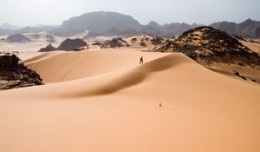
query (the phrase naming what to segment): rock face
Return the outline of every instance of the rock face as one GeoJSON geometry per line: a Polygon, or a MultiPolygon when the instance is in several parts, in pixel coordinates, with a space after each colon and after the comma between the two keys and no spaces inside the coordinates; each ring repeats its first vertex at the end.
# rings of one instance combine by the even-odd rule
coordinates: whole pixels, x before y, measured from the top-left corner
{"type": "Polygon", "coordinates": [[[86,48],[87,44],[84,40],[80,39],[76,38],[78,39],[67,39],[61,43],[59,47],[56,49],[60,50],[73,51],[77,51],[82,50],[85,46],[86,48]]]}
{"type": "Polygon", "coordinates": [[[13,35],[9,35],[6,39],[7,42],[13,43],[14,42],[19,43],[30,42],[31,40],[29,38],[22,34],[15,34],[13,35]]]}
{"type": "Polygon", "coordinates": [[[14,55],[9,56],[7,55],[3,55],[5,56],[0,56],[0,90],[5,90],[9,89],[26,87],[39,85],[43,85],[41,77],[34,71],[29,69],[22,64],[19,64],[19,59],[18,57],[14,55]]]}
{"type": "Polygon", "coordinates": [[[45,52],[54,51],[58,49],[54,47],[50,44],[48,45],[44,48],[42,48],[38,51],[41,52],[45,52]]]}
{"type": "Polygon", "coordinates": [[[260,59],[259,55],[240,43],[238,40],[230,36],[224,32],[220,31],[210,27],[202,26],[204,27],[200,27],[184,32],[178,39],[172,40],[168,40],[158,51],[166,51],[171,52],[175,51],[177,52],[181,52],[187,55],[193,59],[201,63],[205,63],[209,64],[213,62],[217,62],[234,64],[241,65],[248,65],[253,66],[255,65],[260,66],[260,59]]]}

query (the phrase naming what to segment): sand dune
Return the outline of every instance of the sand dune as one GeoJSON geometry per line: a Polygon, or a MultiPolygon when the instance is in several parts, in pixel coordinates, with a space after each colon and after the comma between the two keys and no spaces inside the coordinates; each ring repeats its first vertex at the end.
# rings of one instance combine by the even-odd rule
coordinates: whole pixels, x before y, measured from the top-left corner
{"type": "Polygon", "coordinates": [[[162,152],[174,151],[181,152],[206,152],[210,151],[233,152],[258,152],[260,148],[259,142],[260,128],[260,113],[259,109],[260,87],[256,84],[250,84],[239,80],[233,79],[211,71],[201,66],[182,54],[176,53],[172,54],[146,53],[135,51],[87,51],[74,53],[50,53],[25,61],[27,65],[42,74],[44,80],[49,85],[0,92],[0,150],[10,152],[25,151],[54,152],[89,151],[108,151],[119,152],[123,151],[162,152]],[[144,56],[145,64],[139,65],[138,61],[140,54],[144,56]]]}
{"type": "Polygon", "coordinates": [[[120,50],[116,51],[112,49],[106,49],[103,51],[93,51],[71,52],[53,52],[43,55],[38,56],[34,58],[24,61],[27,66],[37,71],[42,77],[45,83],[49,83],[66,81],[78,79],[105,73],[118,70],[131,68],[139,65],[139,58],[145,54],[145,63],[159,57],[167,54],[156,53],[152,54],[150,53],[140,52],[133,49],[124,49],[124,51],[120,50]]]}
{"type": "Polygon", "coordinates": [[[254,43],[250,42],[240,41],[242,44],[246,46],[253,51],[258,52],[256,53],[260,53],[260,44],[258,43],[254,43]]]}

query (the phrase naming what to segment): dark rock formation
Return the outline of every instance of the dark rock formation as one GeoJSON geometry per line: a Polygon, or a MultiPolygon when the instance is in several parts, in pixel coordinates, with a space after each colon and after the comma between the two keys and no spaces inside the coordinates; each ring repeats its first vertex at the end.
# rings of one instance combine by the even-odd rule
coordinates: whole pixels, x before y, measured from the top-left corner
{"type": "Polygon", "coordinates": [[[133,43],[137,41],[137,38],[135,37],[131,39],[132,44],[133,43]]]}
{"type": "Polygon", "coordinates": [[[121,38],[113,38],[112,40],[108,40],[103,42],[97,42],[92,45],[98,45],[102,48],[113,48],[124,47],[128,47],[130,46],[126,41],[121,38]]]}
{"type": "Polygon", "coordinates": [[[246,65],[253,66],[255,65],[260,66],[260,58],[258,54],[252,51],[248,48],[242,44],[236,39],[230,36],[226,33],[215,29],[211,27],[202,26],[204,27],[199,27],[185,32],[177,39],[173,40],[169,40],[157,51],[181,52],[187,55],[198,62],[203,63],[209,64],[213,62],[227,63],[241,65],[246,65]]]}
{"type": "Polygon", "coordinates": [[[156,36],[153,36],[152,40],[151,41],[153,45],[158,45],[162,44],[164,39],[160,37],[156,36]]]}
{"type": "Polygon", "coordinates": [[[15,34],[13,35],[9,35],[6,39],[7,42],[13,43],[14,42],[19,43],[30,42],[31,40],[29,38],[22,34],[15,34]]]}
{"type": "Polygon", "coordinates": [[[104,44],[103,43],[99,41],[95,41],[92,45],[100,46],[104,44]]]}
{"type": "Polygon", "coordinates": [[[41,52],[45,52],[54,51],[58,49],[54,47],[50,44],[48,45],[44,48],[42,48],[38,51],[41,52]]]}
{"type": "Polygon", "coordinates": [[[0,69],[1,71],[5,70],[14,69],[18,66],[19,60],[19,58],[17,56],[13,55],[12,56],[4,55],[5,56],[0,56],[0,69]]]}
{"type": "Polygon", "coordinates": [[[43,85],[42,80],[38,74],[34,71],[30,69],[29,69],[22,64],[19,64],[19,58],[15,55],[7,56],[9,55],[3,55],[5,56],[0,56],[0,90],[4,90],[9,89],[26,87],[39,85],[43,85]]]}
{"type": "Polygon", "coordinates": [[[76,51],[84,49],[85,46],[86,48],[87,44],[84,40],[80,39],[76,38],[78,39],[67,39],[61,43],[59,47],[56,49],[61,50],[72,51],[76,51]]]}
{"type": "Polygon", "coordinates": [[[146,43],[142,40],[141,39],[140,46],[145,47],[147,47],[146,43]]]}
{"type": "Polygon", "coordinates": [[[127,42],[120,38],[115,38],[110,41],[106,41],[107,46],[111,48],[122,47],[126,47],[124,46],[128,47],[129,46],[127,42]]]}

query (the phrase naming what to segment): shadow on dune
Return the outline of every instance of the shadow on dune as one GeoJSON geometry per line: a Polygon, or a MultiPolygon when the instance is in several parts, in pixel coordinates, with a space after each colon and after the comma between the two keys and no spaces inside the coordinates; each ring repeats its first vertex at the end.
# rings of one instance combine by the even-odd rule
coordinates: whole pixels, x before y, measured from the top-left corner
{"type": "Polygon", "coordinates": [[[156,72],[163,71],[172,68],[181,64],[188,63],[186,62],[190,60],[182,54],[172,54],[174,55],[169,55],[152,61],[142,65],[130,71],[111,80],[104,82],[104,84],[96,86],[93,88],[88,88],[88,90],[71,92],[67,97],[75,97],[90,96],[105,95],[114,93],[119,91],[139,84],[142,82],[151,75],[156,72]]]}

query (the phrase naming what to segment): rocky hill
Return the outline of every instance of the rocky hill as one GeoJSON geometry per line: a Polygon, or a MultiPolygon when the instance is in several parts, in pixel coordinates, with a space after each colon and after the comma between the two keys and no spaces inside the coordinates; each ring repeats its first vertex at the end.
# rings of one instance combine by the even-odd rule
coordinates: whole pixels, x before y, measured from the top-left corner
{"type": "Polygon", "coordinates": [[[204,27],[200,27],[184,32],[179,38],[172,40],[167,40],[162,47],[158,49],[158,51],[177,52],[181,52],[187,55],[200,63],[209,64],[215,62],[222,63],[235,64],[243,66],[244,65],[248,65],[252,67],[255,66],[260,66],[260,59],[259,55],[240,43],[237,39],[231,36],[226,33],[210,27],[202,26],[204,27]]]}
{"type": "Polygon", "coordinates": [[[48,52],[57,50],[57,48],[56,48],[50,44],[48,45],[44,48],[42,48],[38,51],[41,52],[48,52]]]}
{"type": "Polygon", "coordinates": [[[141,34],[143,35],[138,35],[125,38],[124,40],[126,40],[129,44],[131,47],[136,48],[147,48],[148,50],[152,48],[160,47],[165,41],[165,39],[157,36],[156,35],[146,34],[141,34]]]}
{"type": "Polygon", "coordinates": [[[17,56],[13,55],[9,56],[10,55],[0,55],[0,90],[5,90],[9,89],[26,87],[39,85],[43,85],[41,77],[34,71],[30,69],[29,69],[22,64],[19,64],[19,59],[17,56]]]}
{"type": "Polygon", "coordinates": [[[126,41],[121,38],[112,38],[114,39],[104,41],[102,42],[98,42],[98,41],[92,44],[98,46],[101,48],[115,48],[124,47],[128,47],[130,46],[126,41]]]}
{"type": "Polygon", "coordinates": [[[220,30],[225,31],[230,34],[232,35],[236,35],[248,38],[255,38],[259,39],[260,37],[260,21],[254,21],[250,19],[248,19],[241,23],[226,22],[220,22],[214,23],[210,25],[212,27],[220,30]]]}
{"type": "Polygon", "coordinates": [[[73,51],[77,51],[82,50],[85,46],[86,48],[87,44],[84,40],[80,39],[76,38],[78,39],[71,39],[67,38],[69,39],[64,40],[57,49],[60,50],[73,51]]]}

